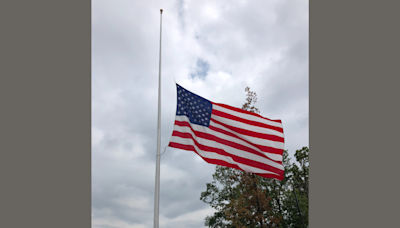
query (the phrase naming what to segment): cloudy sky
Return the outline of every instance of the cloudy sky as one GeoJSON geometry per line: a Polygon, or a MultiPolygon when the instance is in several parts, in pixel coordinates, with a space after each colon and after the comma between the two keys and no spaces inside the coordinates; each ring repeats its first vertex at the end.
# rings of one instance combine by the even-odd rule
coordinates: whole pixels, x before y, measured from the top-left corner
{"type": "MultiPolygon", "coordinates": [[[[162,1],[92,0],[92,228],[153,228],[157,122],[160,21],[160,9],[164,10],[162,36],[162,153],[168,143],[173,128],[176,100],[176,89],[174,80],[185,88],[211,101],[241,107],[246,98],[244,88],[248,86],[259,95],[257,106],[264,117],[282,120],[285,134],[285,147],[293,157],[295,150],[308,145],[309,104],[308,81],[309,16],[307,0],[276,0],[260,1],[228,0],[210,1],[166,0],[162,1]]],[[[208,205],[199,200],[201,192],[206,189],[206,184],[212,181],[215,165],[208,164],[192,152],[167,148],[161,159],[160,228],[204,228],[204,218],[214,212],[208,205]]]]}

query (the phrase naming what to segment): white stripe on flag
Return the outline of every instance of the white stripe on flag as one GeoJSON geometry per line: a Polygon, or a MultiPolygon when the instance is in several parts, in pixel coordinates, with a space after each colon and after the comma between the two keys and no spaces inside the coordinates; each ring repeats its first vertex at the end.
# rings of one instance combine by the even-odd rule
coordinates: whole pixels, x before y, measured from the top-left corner
{"type": "Polygon", "coordinates": [[[267,120],[260,117],[255,116],[243,113],[228,109],[217,104],[213,104],[213,109],[229,114],[235,116],[245,119],[258,122],[277,127],[282,128],[284,128],[283,127],[282,123],[278,123],[273,121],[267,120]]]}
{"type": "Polygon", "coordinates": [[[256,126],[233,120],[223,117],[212,114],[211,117],[211,118],[228,125],[243,129],[255,132],[272,135],[275,135],[283,138],[284,136],[284,134],[278,131],[266,128],[256,126]]]}
{"type": "Polygon", "coordinates": [[[210,125],[229,132],[241,138],[254,144],[259,145],[271,147],[279,149],[284,149],[284,143],[270,140],[266,139],[258,138],[246,135],[241,134],[227,128],[214,122],[211,119],[210,125]]]}

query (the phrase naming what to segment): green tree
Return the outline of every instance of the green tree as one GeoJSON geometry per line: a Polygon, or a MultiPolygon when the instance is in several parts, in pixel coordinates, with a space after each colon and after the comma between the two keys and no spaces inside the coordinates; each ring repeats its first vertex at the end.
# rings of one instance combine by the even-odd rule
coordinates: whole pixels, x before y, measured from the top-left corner
{"type": "Polygon", "coordinates": [[[309,150],[306,146],[301,149],[296,151],[294,156],[299,165],[299,166],[295,163],[293,163],[288,171],[287,175],[288,183],[288,188],[285,192],[284,205],[284,219],[285,227],[292,228],[302,227],[301,219],[299,214],[295,197],[293,190],[293,186],[295,186],[300,209],[301,213],[305,226],[308,226],[308,204],[309,182],[309,150]]]}
{"type": "Polygon", "coordinates": [[[282,156],[284,158],[282,162],[285,170],[284,174],[284,178],[281,182],[274,179],[264,178],[261,179],[261,184],[266,190],[266,195],[270,196],[272,200],[271,199],[270,203],[273,213],[277,216],[281,218],[281,227],[287,227],[287,223],[284,219],[285,213],[285,199],[286,195],[285,194],[288,190],[288,179],[289,181],[288,175],[290,175],[290,171],[292,166],[290,162],[289,154],[288,154],[287,150],[284,150],[282,156]]]}
{"type": "MultiPolygon", "coordinates": [[[[284,213],[282,223],[282,227],[289,228],[303,228],[302,223],[299,212],[297,206],[296,199],[292,188],[284,191],[283,194],[284,195],[283,206],[284,213]]],[[[300,194],[300,190],[296,189],[297,198],[298,200],[302,218],[306,227],[308,227],[308,200],[306,196],[304,194],[300,194]]]]}
{"type": "Polygon", "coordinates": [[[296,160],[299,164],[299,167],[295,164],[294,164],[292,169],[293,177],[295,182],[294,184],[299,187],[299,189],[303,195],[304,194],[308,199],[308,189],[309,165],[309,150],[307,147],[303,147],[301,150],[297,150],[294,156],[295,156],[296,160]]]}
{"type": "MultiPolygon", "coordinates": [[[[297,207],[296,201],[293,190],[293,184],[297,188],[296,193],[298,198],[302,216],[306,226],[308,225],[308,168],[309,164],[307,147],[303,147],[301,150],[297,150],[295,154],[296,161],[299,165],[290,162],[288,151],[283,151],[283,165],[285,169],[284,179],[281,181],[261,177],[253,174],[230,168],[221,166],[216,166],[216,170],[213,176],[213,182],[206,184],[207,190],[201,193],[200,199],[204,202],[208,204],[217,211],[211,216],[205,217],[205,225],[212,228],[235,228],[276,227],[295,228],[302,227],[301,219],[297,207]]],[[[257,94],[246,87],[246,102],[241,108],[255,113],[260,113],[258,109],[254,105],[257,101],[257,94]]]]}
{"type": "Polygon", "coordinates": [[[210,205],[214,209],[218,211],[212,216],[207,216],[205,220],[205,225],[209,227],[216,228],[230,228],[234,226],[231,226],[226,218],[225,212],[230,201],[238,198],[240,194],[240,190],[237,182],[233,181],[233,177],[239,174],[242,171],[226,167],[220,166],[216,166],[216,171],[213,175],[214,182],[210,183],[207,183],[207,187],[206,191],[202,192],[200,199],[204,202],[210,205]]]}

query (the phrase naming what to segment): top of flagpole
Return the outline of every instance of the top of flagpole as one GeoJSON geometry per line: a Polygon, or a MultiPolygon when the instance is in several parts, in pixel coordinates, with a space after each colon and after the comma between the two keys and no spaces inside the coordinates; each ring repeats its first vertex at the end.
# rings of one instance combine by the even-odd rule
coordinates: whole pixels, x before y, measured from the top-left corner
{"type": "Polygon", "coordinates": [[[163,10],[161,8],[160,10],[160,14],[162,14],[163,10]]]}

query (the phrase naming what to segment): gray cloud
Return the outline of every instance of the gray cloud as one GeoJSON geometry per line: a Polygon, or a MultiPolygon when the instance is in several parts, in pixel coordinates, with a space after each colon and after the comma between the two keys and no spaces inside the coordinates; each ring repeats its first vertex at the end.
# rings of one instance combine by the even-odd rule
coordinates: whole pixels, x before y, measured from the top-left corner
{"type": "MultiPolygon", "coordinates": [[[[303,146],[308,146],[308,1],[232,1],[228,2],[204,1],[149,1],[143,2],[99,0],[92,2],[92,223],[94,228],[125,227],[152,228],[153,218],[157,120],[159,37],[159,9],[163,8],[162,91],[162,143],[162,153],[171,136],[176,106],[176,95],[174,79],[185,88],[209,100],[239,107],[245,102],[244,87],[248,86],[259,95],[257,105],[263,116],[274,119],[283,119],[286,147],[291,155],[303,146]]],[[[211,182],[216,166],[206,163],[193,152],[167,148],[161,159],[160,227],[204,227],[204,217],[213,213],[208,206],[199,200],[201,192],[206,189],[206,183],[211,182]]]]}

